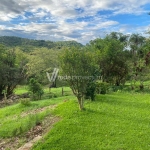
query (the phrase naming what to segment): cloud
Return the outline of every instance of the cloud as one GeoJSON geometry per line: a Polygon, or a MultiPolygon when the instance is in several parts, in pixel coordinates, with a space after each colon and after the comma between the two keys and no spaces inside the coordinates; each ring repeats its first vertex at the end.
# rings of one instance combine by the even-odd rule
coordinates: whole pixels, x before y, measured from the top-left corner
{"type": "MultiPolygon", "coordinates": [[[[132,27],[126,24],[120,24],[120,22],[111,18],[111,16],[117,16],[121,14],[127,14],[140,15],[147,12],[143,6],[150,3],[149,0],[141,0],[143,1],[135,0],[128,0],[124,1],[112,0],[93,0],[95,1],[87,0],[74,0],[76,1],[64,0],[61,1],[57,0],[12,0],[1,0],[0,7],[1,8],[0,13],[0,21],[3,22],[0,26],[0,35],[13,35],[20,36],[24,37],[24,36],[32,38],[52,40],[75,40],[79,42],[86,43],[90,40],[100,36],[104,36],[106,32],[114,31],[119,31],[125,33],[129,31],[133,32],[135,29],[139,32],[140,26],[132,27]],[[110,12],[107,15],[103,14],[105,10],[110,12]]],[[[148,27],[143,25],[142,29],[144,30],[148,27]]]]}
{"type": "MultiPolygon", "coordinates": [[[[141,7],[142,6],[150,2],[148,1],[150,0],[141,0],[143,1],[135,0],[128,0],[124,1],[112,0],[100,0],[102,1],[97,0],[93,1],[89,0],[75,0],[77,1],[64,0],[60,1],[56,0],[43,0],[45,1],[39,0],[31,0],[33,1],[25,0],[1,0],[0,6],[1,8],[0,13],[2,14],[9,15],[13,14],[16,15],[21,15],[26,11],[37,12],[38,9],[42,9],[47,11],[48,12],[49,12],[56,17],[66,17],[64,18],[71,17],[77,17],[78,13],[75,9],[76,8],[81,8],[84,10],[83,13],[80,13],[81,16],[94,15],[95,15],[97,11],[104,10],[114,10],[114,13],[138,13],[144,11],[141,7]]],[[[39,16],[38,12],[37,15],[39,16]]]]}

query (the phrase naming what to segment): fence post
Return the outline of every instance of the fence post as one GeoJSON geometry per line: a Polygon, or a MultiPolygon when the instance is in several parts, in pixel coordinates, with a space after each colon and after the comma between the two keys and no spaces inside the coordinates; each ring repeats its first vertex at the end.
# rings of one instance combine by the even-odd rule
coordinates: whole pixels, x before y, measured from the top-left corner
{"type": "Polygon", "coordinates": [[[62,97],[64,95],[64,91],[62,86],[62,97]]]}

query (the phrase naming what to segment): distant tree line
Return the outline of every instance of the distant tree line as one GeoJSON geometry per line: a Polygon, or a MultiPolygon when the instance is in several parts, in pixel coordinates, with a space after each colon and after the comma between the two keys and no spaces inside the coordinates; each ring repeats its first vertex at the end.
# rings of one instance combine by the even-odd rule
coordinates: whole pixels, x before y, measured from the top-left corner
{"type": "Polygon", "coordinates": [[[60,68],[60,74],[70,76],[77,76],[86,77],[90,76],[94,78],[74,78],[69,79],[71,80],[65,81],[72,89],[73,93],[77,96],[80,108],[81,110],[83,107],[83,99],[89,96],[94,100],[94,93],[96,89],[97,80],[101,80],[101,85],[105,90],[105,85],[110,84],[108,85],[123,86],[127,80],[130,83],[133,90],[135,87],[135,83],[138,82],[139,84],[139,90],[144,89],[143,81],[149,80],[150,74],[149,70],[150,58],[150,39],[144,37],[139,34],[125,35],[121,33],[116,32],[112,32],[103,38],[99,38],[92,40],[84,46],[81,44],[73,41],[61,42],[55,42],[40,40],[34,40],[24,39],[16,37],[0,37],[0,42],[6,46],[0,45],[0,92],[1,98],[3,95],[3,90],[7,90],[7,96],[13,93],[14,88],[23,81],[29,81],[29,79],[34,78],[38,83],[43,84],[47,84],[48,80],[46,76],[46,72],[52,73],[54,68],[60,68]],[[97,75],[101,77],[101,79],[96,79],[97,75]]]}
{"type": "MultiPolygon", "coordinates": [[[[109,34],[104,38],[98,38],[89,42],[84,48],[74,48],[66,49],[62,52],[61,63],[60,65],[62,69],[62,73],[65,75],[71,76],[75,75],[79,76],[81,74],[82,77],[87,76],[101,76],[101,80],[98,86],[104,89],[107,84],[114,86],[124,86],[126,81],[129,81],[133,90],[135,87],[135,83],[139,81],[139,90],[143,90],[144,86],[143,82],[149,80],[150,74],[149,70],[150,56],[150,40],[148,37],[147,39],[139,34],[125,35],[121,33],[113,32],[109,34]]],[[[96,91],[97,82],[98,78],[93,78],[91,81],[91,78],[79,78],[75,79],[71,78],[68,82],[78,100],[79,105],[81,110],[83,109],[83,102],[84,98],[88,95],[93,99],[94,92],[96,91]]]]}
{"type": "Polygon", "coordinates": [[[3,44],[4,46],[12,48],[13,47],[20,47],[23,51],[28,52],[32,51],[36,46],[36,48],[40,48],[44,47],[49,49],[53,48],[57,49],[61,49],[62,47],[75,46],[83,46],[83,45],[75,41],[59,41],[55,42],[51,41],[40,40],[30,39],[18,37],[12,36],[1,36],[0,39],[0,44],[3,44]]]}

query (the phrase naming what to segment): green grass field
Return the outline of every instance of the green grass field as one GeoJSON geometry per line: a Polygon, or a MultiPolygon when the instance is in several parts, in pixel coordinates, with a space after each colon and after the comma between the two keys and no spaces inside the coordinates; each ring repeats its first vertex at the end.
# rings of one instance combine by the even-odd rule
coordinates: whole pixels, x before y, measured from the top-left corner
{"type": "MultiPolygon", "coordinates": [[[[43,87],[44,91],[44,96],[43,94],[42,99],[48,99],[53,97],[57,98],[55,97],[61,97],[62,95],[62,88],[53,88],[49,91],[48,85],[47,87],[43,87]]],[[[15,90],[15,94],[21,95],[19,94],[27,93],[28,91],[28,87],[26,86],[18,86],[15,90]]],[[[64,94],[63,92],[64,96],[66,96],[73,95],[71,89],[68,87],[63,87],[64,94]]]]}
{"type": "MultiPolygon", "coordinates": [[[[52,89],[52,93],[56,94],[55,95],[55,97],[53,97],[49,98],[49,93],[47,88],[44,89],[45,93],[42,100],[36,101],[29,101],[29,103],[28,105],[24,105],[20,103],[5,107],[0,109],[0,139],[3,138],[10,138],[15,136],[20,135],[26,132],[36,125],[37,123],[42,121],[46,116],[50,115],[52,110],[50,109],[46,109],[43,111],[35,113],[31,113],[29,112],[34,111],[41,108],[52,105],[57,104],[67,99],[69,99],[73,97],[70,88],[65,88],[65,92],[66,91],[71,94],[62,96],[61,93],[61,88],[52,89]],[[24,115],[22,118],[22,114],[28,114],[30,115],[24,115]]],[[[25,86],[21,86],[17,88],[15,92],[17,94],[22,94],[27,92],[27,87],[25,86]]]]}
{"type": "MultiPolygon", "coordinates": [[[[76,98],[72,94],[70,88],[64,87],[64,96],[61,95],[62,89],[58,88],[52,89],[50,94],[47,87],[44,89],[45,93],[41,100],[37,101],[32,101],[26,106],[20,103],[5,107],[0,109],[0,139],[5,138],[10,138],[24,134],[37,124],[37,122],[41,122],[46,116],[51,115],[55,115],[63,118],[53,126],[52,130],[47,133],[39,142],[34,145],[33,150],[150,150],[150,136],[149,138],[150,131],[150,95],[145,93],[129,92],[124,92],[120,90],[116,92],[111,92],[105,95],[97,95],[96,100],[92,102],[87,99],[84,104],[85,108],[84,112],[79,110],[78,105],[76,98]],[[33,114],[26,115],[22,117],[22,114],[34,111],[34,110],[53,105],[55,104],[59,105],[53,110],[49,109],[45,109],[44,111],[33,114]],[[56,96],[49,98],[51,93],[56,96]]],[[[20,86],[22,87],[18,87],[15,93],[18,94],[26,93],[28,89],[24,86],[20,86]]]]}
{"type": "Polygon", "coordinates": [[[77,103],[74,99],[64,103],[62,103],[55,109],[54,113],[57,115],[62,117],[63,119],[55,125],[53,129],[48,133],[42,141],[37,143],[32,150],[149,150],[150,148],[150,95],[148,94],[143,94],[115,93],[113,94],[102,95],[98,95],[95,102],[85,102],[86,111],[79,111],[77,103]]]}
{"type": "Polygon", "coordinates": [[[18,135],[19,135],[27,131],[33,127],[39,122],[43,120],[47,115],[50,115],[51,111],[51,109],[47,109],[44,111],[37,113],[28,115],[24,115],[22,118],[21,115],[22,113],[26,114],[25,113],[33,111],[39,108],[42,108],[51,105],[57,104],[70,97],[65,96],[63,97],[55,98],[43,100],[30,102],[31,103],[27,106],[25,106],[19,103],[14,105],[3,108],[0,109],[0,121],[1,119],[0,126],[0,138],[12,137],[18,135]]]}

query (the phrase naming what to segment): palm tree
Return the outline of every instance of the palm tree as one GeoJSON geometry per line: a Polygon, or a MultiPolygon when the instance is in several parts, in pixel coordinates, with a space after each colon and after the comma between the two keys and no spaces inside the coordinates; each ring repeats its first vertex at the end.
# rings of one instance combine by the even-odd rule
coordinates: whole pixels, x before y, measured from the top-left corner
{"type": "Polygon", "coordinates": [[[132,34],[130,37],[129,41],[132,55],[134,57],[138,56],[136,55],[139,54],[141,51],[141,47],[144,45],[145,41],[145,37],[144,37],[139,34],[132,34]]]}

